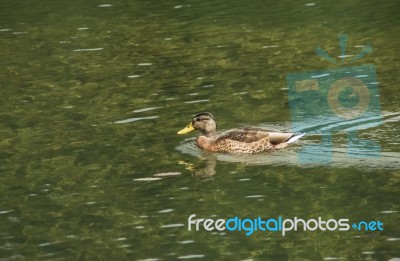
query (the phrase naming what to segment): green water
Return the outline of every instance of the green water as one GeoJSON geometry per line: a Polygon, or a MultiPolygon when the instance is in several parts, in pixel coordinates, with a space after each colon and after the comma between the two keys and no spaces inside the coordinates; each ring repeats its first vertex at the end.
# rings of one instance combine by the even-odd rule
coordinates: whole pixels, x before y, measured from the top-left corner
{"type": "Polygon", "coordinates": [[[313,2],[289,0],[281,1],[136,1],[121,0],[99,1],[18,1],[1,0],[0,9],[0,260],[174,260],[178,259],[231,260],[400,260],[400,125],[399,83],[400,79],[400,5],[398,1],[325,1],[313,2]],[[337,151],[331,164],[299,164],[297,154],[302,146],[319,143],[319,135],[310,135],[291,148],[278,152],[246,157],[203,153],[192,145],[194,135],[179,136],[175,133],[187,124],[195,113],[208,110],[216,116],[220,130],[246,125],[267,126],[289,130],[291,118],[286,76],[291,73],[334,69],[340,67],[317,56],[315,50],[318,45],[336,59],[340,53],[337,35],[348,33],[347,53],[356,55],[370,42],[374,50],[352,65],[375,64],[379,86],[379,98],[383,124],[360,131],[360,136],[380,144],[382,157],[365,160],[346,158],[347,135],[345,131],[334,133],[333,142],[337,151]],[[285,218],[322,219],[379,220],[384,223],[384,231],[293,231],[284,236],[277,232],[256,232],[247,238],[244,231],[187,231],[187,219],[193,213],[199,218],[285,218]],[[180,174],[151,181],[140,180],[165,172],[180,174]]]}

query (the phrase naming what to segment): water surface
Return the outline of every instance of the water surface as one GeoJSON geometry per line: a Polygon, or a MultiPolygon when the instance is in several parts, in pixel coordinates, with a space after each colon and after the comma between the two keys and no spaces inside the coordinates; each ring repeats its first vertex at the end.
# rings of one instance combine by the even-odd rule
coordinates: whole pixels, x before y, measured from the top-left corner
{"type": "Polygon", "coordinates": [[[400,173],[399,80],[400,4],[395,0],[381,2],[360,0],[307,2],[289,0],[281,1],[128,1],[124,0],[63,2],[42,0],[33,2],[5,0],[0,3],[0,136],[0,221],[0,260],[109,260],[172,260],[181,259],[236,260],[396,260],[400,258],[400,216],[399,191],[400,173]],[[345,58],[345,64],[333,64],[315,54],[318,45],[339,61],[340,50],[337,35],[348,33],[347,54],[356,55],[370,43],[374,50],[352,65],[375,64],[378,81],[382,124],[359,131],[359,136],[381,145],[381,154],[368,159],[347,157],[347,129],[335,132],[332,138],[334,153],[331,164],[299,164],[298,153],[303,147],[320,143],[321,136],[313,133],[286,150],[254,156],[238,156],[204,153],[193,146],[193,135],[179,136],[175,133],[187,124],[195,113],[208,110],[216,116],[221,130],[248,125],[288,130],[292,127],[286,76],[291,73],[329,70],[348,65],[349,58],[345,58]],[[384,231],[351,231],[346,232],[296,231],[284,237],[278,233],[257,232],[248,237],[242,232],[187,231],[187,219],[192,214],[205,218],[255,217],[347,218],[351,220],[381,220],[384,224],[384,231]]]}

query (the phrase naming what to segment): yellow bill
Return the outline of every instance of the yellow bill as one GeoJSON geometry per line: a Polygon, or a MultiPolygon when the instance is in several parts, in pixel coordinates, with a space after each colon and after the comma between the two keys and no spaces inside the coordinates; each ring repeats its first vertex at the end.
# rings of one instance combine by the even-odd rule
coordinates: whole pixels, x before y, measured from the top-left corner
{"type": "Polygon", "coordinates": [[[189,123],[188,126],[181,130],[176,133],[179,134],[185,134],[190,132],[196,129],[192,126],[192,123],[189,123]]]}

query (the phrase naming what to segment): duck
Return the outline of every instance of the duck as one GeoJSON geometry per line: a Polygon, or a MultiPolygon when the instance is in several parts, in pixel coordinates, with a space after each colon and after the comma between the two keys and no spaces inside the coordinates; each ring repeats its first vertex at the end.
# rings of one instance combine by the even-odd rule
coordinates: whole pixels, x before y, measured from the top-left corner
{"type": "Polygon", "coordinates": [[[190,123],[184,128],[177,132],[177,134],[185,134],[195,130],[201,131],[201,135],[197,137],[195,143],[200,148],[208,151],[215,152],[241,154],[253,154],[266,151],[278,150],[286,147],[290,144],[302,137],[305,133],[297,135],[287,132],[279,132],[267,131],[266,129],[254,127],[238,128],[227,131],[220,134],[217,133],[217,125],[215,117],[210,112],[202,112],[195,115],[190,123]]]}

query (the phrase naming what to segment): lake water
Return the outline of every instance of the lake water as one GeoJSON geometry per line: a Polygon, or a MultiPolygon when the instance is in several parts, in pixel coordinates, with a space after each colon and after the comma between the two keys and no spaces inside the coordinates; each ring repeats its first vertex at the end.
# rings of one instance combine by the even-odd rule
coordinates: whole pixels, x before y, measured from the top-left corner
{"type": "MultiPolygon", "coordinates": [[[[400,70],[400,1],[349,0],[327,1],[218,1],[176,0],[159,1],[119,0],[96,1],[2,0],[0,6],[0,260],[275,260],[400,260],[400,96],[399,92],[400,70]],[[281,151],[247,156],[205,153],[193,145],[194,134],[183,136],[175,134],[198,112],[209,111],[216,116],[220,131],[247,125],[290,131],[298,102],[290,94],[290,75],[339,71],[341,67],[372,65],[379,93],[372,97],[379,107],[379,123],[356,129],[357,136],[380,146],[375,154],[363,157],[360,149],[349,155],[351,127],[335,129],[327,146],[318,146],[325,136],[304,126],[296,130],[310,133],[294,145],[281,151]],[[348,219],[350,224],[361,221],[381,221],[384,230],[314,231],[289,231],[284,237],[280,231],[256,231],[248,237],[245,231],[188,230],[188,217],[193,214],[198,218],[227,219],[232,218],[254,218],[348,219]],[[316,162],[328,153],[327,162],[316,162]],[[349,63],[359,54],[365,52],[359,60],[349,63]],[[303,154],[309,162],[301,162],[303,154]]],[[[314,117],[315,131],[328,119],[314,117]]]]}

